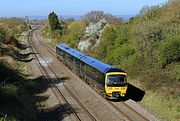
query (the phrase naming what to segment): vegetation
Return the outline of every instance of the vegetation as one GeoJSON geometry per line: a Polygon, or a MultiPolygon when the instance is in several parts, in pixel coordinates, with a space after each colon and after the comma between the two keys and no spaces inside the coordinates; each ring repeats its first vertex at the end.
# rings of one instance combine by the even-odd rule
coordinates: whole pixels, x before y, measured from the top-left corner
{"type": "MultiPolygon", "coordinates": [[[[6,19],[4,19],[6,18],[0,19],[0,26],[1,24],[0,31],[0,98],[0,120],[5,121],[10,121],[8,120],[14,121],[19,120],[17,121],[28,120],[37,120],[37,114],[35,101],[34,96],[34,86],[32,81],[24,77],[27,73],[27,66],[26,59],[29,57],[25,54],[21,54],[22,51],[27,52],[26,49],[26,45],[25,45],[19,41],[20,36],[26,29],[27,31],[29,27],[23,19],[13,18],[6,19]]],[[[25,42],[24,39],[23,42],[25,42]]]]}
{"type": "Polygon", "coordinates": [[[70,23],[65,31],[63,36],[62,37],[62,42],[65,43],[69,43],[72,47],[76,48],[79,42],[83,36],[84,33],[83,32],[85,31],[86,23],[81,21],[75,21],[71,23],[70,23]]]}
{"type": "Polygon", "coordinates": [[[0,30],[0,43],[4,43],[3,42],[5,38],[5,32],[1,27],[0,30]]]}
{"type": "Polygon", "coordinates": [[[180,59],[180,53],[179,55],[180,49],[180,36],[171,36],[173,37],[168,37],[168,38],[163,41],[165,42],[160,43],[159,51],[160,59],[161,61],[162,59],[162,64],[165,69],[165,66],[174,62],[178,62],[180,59]]]}

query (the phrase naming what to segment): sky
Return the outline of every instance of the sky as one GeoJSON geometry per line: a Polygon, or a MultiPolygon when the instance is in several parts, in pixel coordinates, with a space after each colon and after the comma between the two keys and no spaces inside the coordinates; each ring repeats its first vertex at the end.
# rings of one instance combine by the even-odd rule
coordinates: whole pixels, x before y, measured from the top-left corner
{"type": "Polygon", "coordinates": [[[0,17],[14,17],[33,16],[47,16],[49,13],[53,11],[59,15],[83,15],[93,10],[98,10],[106,12],[104,13],[109,13],[113,15],[137,15],[143,6],[147,6],[158,5],[162,3],[164,3],[168,0],[2,0],[0,4],[0,17]]]}

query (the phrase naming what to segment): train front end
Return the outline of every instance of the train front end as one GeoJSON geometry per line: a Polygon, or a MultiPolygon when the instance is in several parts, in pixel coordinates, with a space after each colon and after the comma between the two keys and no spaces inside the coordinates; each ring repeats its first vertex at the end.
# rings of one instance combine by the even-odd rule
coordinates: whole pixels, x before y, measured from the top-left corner
{"type": "Polygon", "coordinates": [[[125,97],[128,86],[127,81],[127,77],[126,73],[122,72],[108,72],[110,73],[106,73],[105,84],[105,91],[108,99],[118,99],[122,97],[125,97]]]}

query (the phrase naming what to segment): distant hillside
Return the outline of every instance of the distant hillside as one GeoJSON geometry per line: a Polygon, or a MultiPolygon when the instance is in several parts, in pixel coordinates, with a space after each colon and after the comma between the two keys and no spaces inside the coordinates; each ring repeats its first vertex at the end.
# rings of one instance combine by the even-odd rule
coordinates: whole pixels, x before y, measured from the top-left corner
{"type": "Polygon", "coordinates": [[[36,20],[34,19],[43,20],[49,18],[46,16],[28,16],[30,20],[36,20]]]}
{"type": "Polygon", "coordinates": [[[128,20],[130,18],[134,16],[135,15],[113,15],[118,18],[123,18],[124,20],[128,20]]]}
{"type": "MultiPolygon", "coordinates": [[[[66,19],[73,18],[73,19],[78,20],[80,19],[82,15],[59,15],[60,18],[66,19]]],[[[32,20],[36,19],[40,20],[44,20],[48,18],[47,16],[29,16],[29,19],[32,20]]],[[[134,16],[132,15],[113,15],[118,18],[123,18],[124,20],[128,20],[130,18],[134,16]]]]}

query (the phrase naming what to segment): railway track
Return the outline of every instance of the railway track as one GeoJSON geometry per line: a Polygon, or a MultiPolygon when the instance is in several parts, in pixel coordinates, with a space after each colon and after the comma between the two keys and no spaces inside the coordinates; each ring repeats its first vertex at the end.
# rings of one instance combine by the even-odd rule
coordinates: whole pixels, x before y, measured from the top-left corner
{"type": "MultiPolygon", "coordinates": [[[[108,103],[120,113],[126,117],[129,121],[149,121],[149,119],[148,119],[138,112],[136,110],[125,103],[123,102],[114,102],[108,101],[108,103]]],[[[55,57],[56,57],[56,53],[54,49],[45,43],[39,35],[37,30],[35,33],[35,35],[39,40],[42,45],[46,48],[47,48],[48,51],[55,57]]],[[[107,101],[106,99],[103,100],[107,101]]],[[[90,88],[92,88],[94,90],[91,86],[90,88]]]]}
{"type": "Polygon", "coordinates": [[[109,102],[112,106],[113,107],[120,112],[125,116],[129,119],[127,120],[134,121],[150,121],[148,119],[139,113],[134,109],[125,103],[123,102],[119,102],[121,103],[117,102],[120,103],[118,105],[120,106],[116,106],[116,103],[110,102],[109,102]]]}
{"type": "MultiPolygon", "coordinates": [[[[82,112],[86,113],[86,116],[88,116],[90,120],[95,121],[96,121],[96,119],[88,110],[78,99],[64,83],[63,85],[63,83],[48,65],[48,64],[44,58],[39,53],[39,58],[35,53],[34,57],[35,56],[38,67],[41,72],[44,76],[44,77],[48,77],[47,78],[43,78],[47,81],[48,81],[51,88],[53,92],[57,98],[60,104],[60,100],[63,99],[63,101],[67,104],[68,108],[72,111],[77,120],[83,120],[85,119],[81,119],[81,118],[76,111],[71,105],[66,98],[65,94],[62,93],[62,89],[61,91],[56,85],[55,83],[54,85],[54,79],[52,79],[52,74],[53,76],[53,77],[61,83],[68,93],[76,102],[81,108],[82,112]],[[47,66],[47,68],[45,68],[42,64],[42,60],[47,66]],[[48,71],[47,69],[48,67],[48,71]]],[[[33,32],[35,31],[32,31],[28,34],[30,34],[29,38],[28,36],[29,44],[32,48],[31,49],[34,54],[36,50],[37,51],[36,47],[35,47],[33,42],[32,40],[33,32]]],[[[64,108],[66,108],[65,106],[64,108]]]]}

